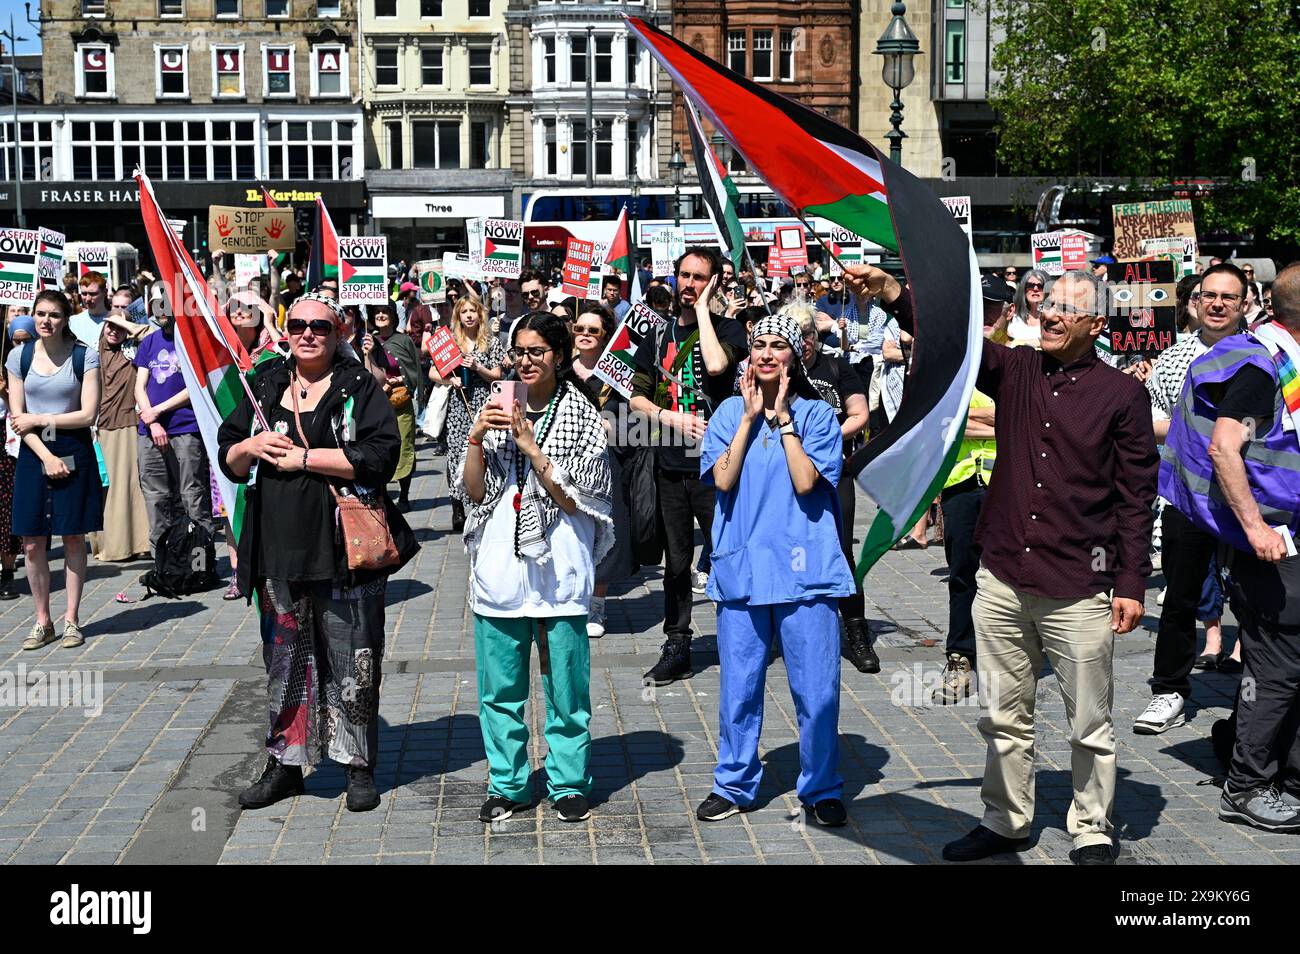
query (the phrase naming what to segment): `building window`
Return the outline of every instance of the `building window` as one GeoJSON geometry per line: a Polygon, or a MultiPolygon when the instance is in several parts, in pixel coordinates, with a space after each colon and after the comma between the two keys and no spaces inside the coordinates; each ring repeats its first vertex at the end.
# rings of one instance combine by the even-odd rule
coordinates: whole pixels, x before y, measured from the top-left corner
{"type": "Polygon", "coordinates": [[[423,48],[421,52],[421,85],[427,87],[439,87],[444,85],[443,48],[423,48]]]}
{"type": "Polygon", "coordinates": [[[469,0],[469,16],[472,18],[487,18],[491,16],[491,4],[490,0],[469,0]]]}
{"type": "Polygon", "coordinates": [[[240,17],[239,0],[215,0],[214,5],[214,9],[215,15],[219,18],[235,18],[240,17]]]}
{"type": "Polygon", "coordinates": [[[587,36],[570,36],[570,79],[572,83],[585,83],[587,79],[587,36]]]}
{"type": "Polygon", "coordinates": [[[315,46],[313,50],[313,95],[326,96],[347,96],[346,64],[347,54],[341,46],[315,46]]]}
{"type": "Polygon", "coordinates": [[[101,16],[105,15],[105,0],[81,0],[81,11],[83,16],[101,16]]]}
{"type": "Polygon", "coordinates": [[[594,82],[608,84],[613,82],[612,68],[613,60],[612,50],[613,40],[612,36],[605,35],[594,37],[594,82]]]}
{"type": "Polygon", "coordinates": [[[294,96],[293,47],[266,47],[264,51],[264,83],[265,95],[269,97],[294,96]]]}
{"type": "Polygon", "coordinates": [[[241,97],[245,95],[243,72],[242,47],[213,47],[214,75],[214,92],[217,97],[241,97]]]}
{"type": "Polygon", "coordinates": [[[639,83],[639,50],[638,41],[633,37],[629,35],[626,40],[626,81],[631,87],[639,83]]]}
{"type": "Polygon", "coordinates": [[[613,174],[613,122],[607,119],[596,121],[595,126],[594,146],[595,152],[595,174],[599,176],[608,176],[613,174]]]}
{"type": "Polygon", "coordinates": [[[556,46],[556,39],[552,36],[542,37],[543,82],[547,84],[553,84],[557,83],[556,46]]]}
{"type": "Polygon", "coordinates": [[[300,121],[285,120],[267,122],[267,148],[268,160],[267,177],[273,179],[342,179],[351,178],[353,150],[354,122],[349,120],[328,120],[300,121]]]}
{"type": "Polygon", "coordinates": [[[110,97],[114,95],[114,71],[113,54],[110,48],[105,45],[91,45],[78,47],[77,76],[77,95],[85,97],[110,97]]]}
{"type": "Polygon", "coordinates": [[[440,121],[436,122],[416,122],[412,124],[412,167],[417,168],[453,169],[460,168],[460,123],[456,121],[440,121]]]}
{"type": "Polygon", "coordinates": [[[555,176],[557,172],[557,154],[558,150],[557,129],[556,119],[544,119],[542,123],[543,127],[543,135],[542,154],[538,174],[545,176],[555,176]]]}
{"type": "MultiPolygon", "coordinates": [[[[21,122],[21,172],[23,181],[36,181],[53,178],[53,127],[51,122],[25,122],[21,122]]],[[[5,120],[0,129],[3,145],[0,151],[0,179],[13,180],[17,171],[15,167],[13,125],[11,120],[5,120]]]]}
{"type": "Polygon", "coordinates": [[[728,66],[732,71],[742,75],[747,75],[745,35],[743,31],[729,31],[727,40],[728,56],[728,66]]]}
{"type": "Polygon", "coordinates": [[[117,137],[114,121],[71,122],[72,167],[74,180],[115,180],[120,178],[117,168],[117,137]]]}
{"type": "Polygon", "coordinates": [[[156,46],[156,94],[159,98],[184,97],[188,96],[188,46],[170,47],[156,46]]]}
{"type": "Polygon", "coordinates": [[[469,63],[469,82],[471,86],[493,86],[493,52],[491,46],[482,45],[468,47],[469,63]]]}
{"type": "Polygon", "coordinates": [[[374,0],[374,14],[376,18],[393,18],[397,16],[397,0],[374,0]]]}
{"type": "Polygon", "coordinates": [[[376,47],[374,51],[375,55],[375,82],[377,87],[394,87],[399,86],[398,47],[376,47]]]}
{"type": "Polygon", "coordinates": [[[772,30],[759,30],[753,32],[753,79],[757,81],[771,81],[773,77],[772,67],[773,39],[772,30]]]}
{"type": "Polygon", "coordinates": [[[265,0],[265,15],[269,18],[283,18],[289,16],[289,0],[265,0]]]}
{"type": "Polygon", "coordinates": [[[484,121],[475,121],[470,123],[470,168],[477,169],[486,169],[491,167],[491,123],[484,121]]]}
{"type": "Polygon", "coordinates": [[[443,5],[442,0],[420,0],[420,16],[423,18],[440,18],[443,14],[443,5]]]}
{"type": "Polygon", "coordinates": [[[387,169],[403,169],[403,127],[401,121],[396,122],[388,122],[384,124],[385,134],[387,145],[387,169]]]}
{"type": "Polygon", "coordinates": [[[779,66],[779,79],[784,82],[793,82],[795,78],[794,57],[794,32],[790,30],[781,30],[780,35],[779,66]]]}
{"type": "Polygon", "coordinates": [[[183,0],[159,0],[158,5],[158,13],[160,17],[180,17],[184,15],[184,5],[183,0]]]}
{"type": "Polygon", "coordinates": [[[638,164],[640,133],[640,126],[638,121],[633,120],[626,123],[627,135],[626,146],[627,166],[626,175],[639,174],[638,164]]]}
{"type": "Polygon", "coordinates": [[[965,83],[965,22],[961,20],[947,20],[945,24],[945,82],[950,83],[965,83]]]}
{"type": "Polygon", "coordinates": [[[340,16],[340,4],[339,0],[318,0],[317,5],[317,15],[321,17],[336,17],[340,16]]]}

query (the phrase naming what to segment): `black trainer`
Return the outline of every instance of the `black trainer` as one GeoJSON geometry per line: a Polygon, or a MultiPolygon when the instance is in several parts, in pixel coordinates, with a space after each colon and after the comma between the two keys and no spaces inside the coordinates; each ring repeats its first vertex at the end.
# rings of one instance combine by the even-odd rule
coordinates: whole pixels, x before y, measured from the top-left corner
{"type": "Polygon", "coordinates": [[[1097,844],[1083,847],[1072,852],[1072,859],[1076,865],[1113,865],[1115,861],[1115,854],[1112,844],[1097,844]]]}
{"type": "Polygon", "coordinates": [[[840,799],[823,799],[811,805],[803,805],[805,812],[819,825],[825,827],[841,827],[847,823],[847,814],[844,804],[840,799]]]}
{"type": "Polygon", "coordinates": [[[666,686],[677,680],[691,675],[690,646],[689,639],[680,639],[668,638],[661,647],[661,657],[657,664],[645,674],[644,680],[656,686],[666,686]]]}
{"type": "Polygon", "coordinates": [[[845,631],[841,645],[842,655],[862,674],[872,674],[879,673],[881,668],[879,659],[871,645],[870,633],[865,618],[852,618],[845,621],[845,631]]]}
{"type": "Polygon", "coordinates": [[[362,812],[372,810],[380,804],[380,797],[375,786],[372,769],[368,767],[347,766],[347,782],[346,807],[350,812],[362,812]]]}
{"type": "Polygon", "coordinates": [[[492,795],[482,804],[479,814],[479,820],[487,824],[508,819],[515,813],[524,811],[532,806],[528,803],[518,803],[502,796],[492,795]]]}
{"type": "Polygon", "coordinates": [[[751,811],[751,806],[740,806],[721,795],[712,792],[699,806],[696,813],[698,819],[702,821],[719,821],[736,814],[751,811]]]}
{"type": "Polygon", "coordinates": [[[945,860],[957,862],[975,861],[999,854],[1021,851],[1029,846],[1029,837],[1011,839],[1000,835],[981,825],[963,837],[945,845],[942,851],[942,856],[945,860]]]}
{"type": "Polygon", "coordinates": [[[286,798],[303,795],[304,790],[302,769],[298,766],[286,766],[273,757],[268,757],[267,763],[259,779],[238,795],[238,802],[244,809],[255,809],[266,807],[286,798]]]}
{"type": "Polygon", "coordinates": [[[554,802],[554,807],[557,815],[562,822],[575,823],[588,819],[591,814],[588,801],[583,795],[574,793],[563,797],[554,802]]]}
{"type": "Polygon", "coordinates": [[[17,588],[15,580],[11,577],[0,579],[0,600],[7,601],[18,599],[20,595],[17,588]]]}

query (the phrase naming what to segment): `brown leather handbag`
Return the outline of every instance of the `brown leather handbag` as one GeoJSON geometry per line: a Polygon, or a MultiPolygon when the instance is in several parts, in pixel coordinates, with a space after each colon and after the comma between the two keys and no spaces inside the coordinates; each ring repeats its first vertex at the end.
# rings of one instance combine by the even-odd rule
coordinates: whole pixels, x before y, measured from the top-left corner
{"type": "MultiPolygon", "coordinates": [[[[388,525],[387,518],[381,499],[368,505],[359,496],[341,496],[329,479],[325,479],[338,507],[339,522],[350,570],[379,570],[399,565],[400,555],[388,525]]],[[[296,429],[305,449],[311,448],[301,423],[297,391],[291,387],[296,429]]]]}

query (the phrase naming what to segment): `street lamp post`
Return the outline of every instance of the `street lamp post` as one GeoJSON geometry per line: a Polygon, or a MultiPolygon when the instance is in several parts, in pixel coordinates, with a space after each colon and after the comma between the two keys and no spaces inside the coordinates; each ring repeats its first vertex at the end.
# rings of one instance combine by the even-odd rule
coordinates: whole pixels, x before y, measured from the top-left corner
{"type": "Polygon", "coordinates": [[[15,200],[15,210],[16,224],[18,228],[25,228],[25,216],[22,204],[22,140],[18,109],[18,75],[16,65],[16,49],[19,38],[14,35],[12,14],[11,14],[8,32],[0,31],[0,35],[7,39],[10,45],[12,106],[13,110],[13,131],[15,200]]]}
{"type": "Polygon", "coordinates": [[[874,53],[883,57],[882,78],[886,86],[893,91],[891,122],[892,130],[886,135],[890,142],[890,159],[900,165],[902,140],[907,136],[901,130],[903,104],[901,100],[902,90],[911,84],[915,76],[913,58],[920,50],[919,41],[905,20],[906,6],[901,2],[895,2],[891,8],[892,18],[885,31],[879,39],[874,53]]]}
{"type": "Polygon", "coordinates": [[[637,266],[638,254],[638,246],[637,226],[639,214],[640,181],[637,170],[638,166],[635,151],[632,156],[632,165],[630,181],[631,205],[630,229],[632,246],[629,250],[629,273],[634,272],[637,266]]]}
{"type": "Polygon", "coordinates": [[[674,186],[675,202],[675,227],[681,227],[681,189],[683,174],[686,164],[682,155],[679,144],[675,143],[672,156],[668,164],[671,171],[672,181],[674,186]]]}

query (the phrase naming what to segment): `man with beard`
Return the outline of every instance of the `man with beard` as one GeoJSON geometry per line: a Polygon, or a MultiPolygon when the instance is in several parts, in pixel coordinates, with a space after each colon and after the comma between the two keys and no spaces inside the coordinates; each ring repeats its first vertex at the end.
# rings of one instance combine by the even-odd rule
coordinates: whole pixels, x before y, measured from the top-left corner
{"type": "Polygon", "coordinates": [[[715,499],[714,487],[699,478],[699,454],[707,420],[714,408],[731,394],[736,365],[747,352],[746,333],[737,321],[712,315],[708,304],[718,286],[721,261],[713,249],[692,247],[675,262],[676,286],[673,320],[643,339],[636,353],[631,409],[654,418],[659,429],[656,456],[656,483],[665,537],[665,637],[660,660],[644,677],[655,685],[666,685],[690,673],[692,588],[691,567],[694,527],[697,521],[709,547],[715,499]]]}

